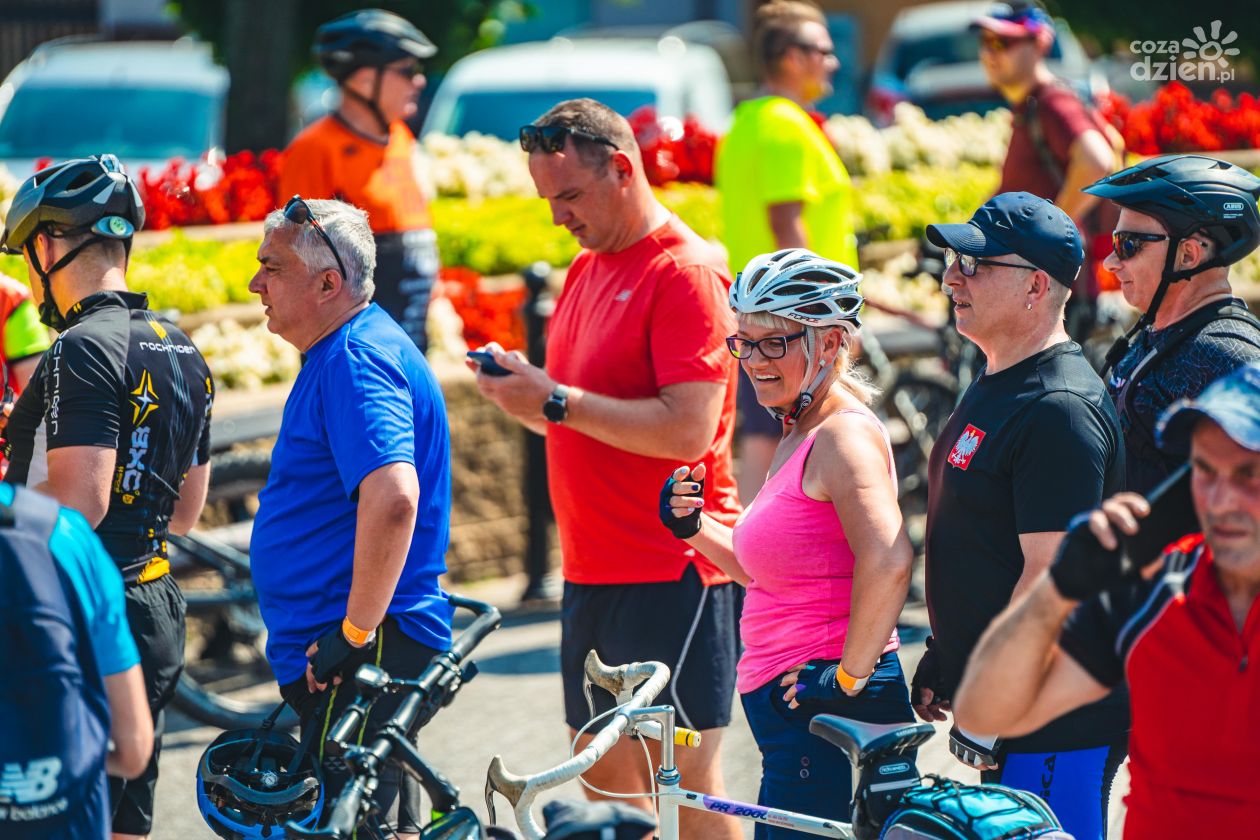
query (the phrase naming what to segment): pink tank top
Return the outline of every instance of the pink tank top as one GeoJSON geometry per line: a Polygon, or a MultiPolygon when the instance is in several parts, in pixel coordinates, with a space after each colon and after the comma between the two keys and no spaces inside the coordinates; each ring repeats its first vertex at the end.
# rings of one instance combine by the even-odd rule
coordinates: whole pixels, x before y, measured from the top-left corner
{"type": "MultiPolygon", "coordinates": [[[[802,489],[804,467],[815,440],[816,428],[767,482],[735,523],[733,537],[734,554],[749,576],[741,622],[744,651],[737,668],[737,689],[741,694],[755,690],[797,664],[816,658],[840,659],[850,618],[854,556],[832,502],[813,500],[802,489]]],[[[896,482],[887,430],[870,412],[848,409],[836,413],[856,413],[877,424],[885,441],[892,478],[896,482]]],[[[898,650],[899,640],[895,628],[884,652],[898,650]]]]}

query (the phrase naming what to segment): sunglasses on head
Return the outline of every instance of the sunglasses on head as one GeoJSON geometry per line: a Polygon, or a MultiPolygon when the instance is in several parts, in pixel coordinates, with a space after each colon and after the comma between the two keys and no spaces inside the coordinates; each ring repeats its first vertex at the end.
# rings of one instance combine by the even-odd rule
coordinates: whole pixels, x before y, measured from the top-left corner
{"type": "Polygon", "coordinates": [[[1144,232],[1116,230],[1112,234],[1113,251],[1117,258],[1123,262],[1136,256],[1144,248],[1144,243],[1162,241],[1170,239],[1167,235],[1144,232]]]}
{"type": "Polygon", "coordinates": [[[777,359],[782,358],[786,355],[788,344],[806,335],[806,330],[801,331],[787,336],[772,336],[757,340],[748,339],[734,335],[726,337],[726,341],[729,352],[736,358],[742,360],[750,359],[753,355],[754,350],[759,349],[764,357],[768,359],[777,359]]]}
{"type": "Polygon", "coordinates": [[[971,277],[975,276],[978,266],[982,265],[1017,268],[1036,270],[1036,266],[1025,264],[1018,264],[961,254],[952,249],[947,248],[944,253],[946,268],[950,268],[957,261],[962,276],[971,277]]]}
{"type": "Polygon", "coordinates": [[[300,225],[309,222],[325,242],[335,259],[344,281],[348,276],[338,251],[327,233],[317,219],[306,201],[298,195],[294,195],[286,204],[283,210],[284,218],[292,223],[300,225]]]}
{"type": "Polygon", "coordinates": [[[519,131],[519,142],[522,149],[529,154],[537,150],[549,153],[556,153],[563,150],[567,138],[571,137],[579,140],[606,145],[614,149],[618,148],[614,142],[605,137],[560,125],[538,126],[532,124],[521,127],[519,131]]]}

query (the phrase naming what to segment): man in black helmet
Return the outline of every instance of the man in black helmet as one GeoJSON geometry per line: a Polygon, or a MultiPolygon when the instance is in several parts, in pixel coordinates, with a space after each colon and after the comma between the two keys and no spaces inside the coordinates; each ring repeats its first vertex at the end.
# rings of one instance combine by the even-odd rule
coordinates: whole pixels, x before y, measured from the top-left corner
{"type": "MultiPolygon", "coordinates": [[[[16,405],[7,428],[10,465],[5,481],[34,486],[84,515],[124,577],[127,619],[139,650],[148,702],[160,734],[163,708],[170,699],[183,666],[185,601],[169,572],[167,533],[185,533],[195,524],[203,506],[209,478],[209,425],[213,386],[205,360],[180,329],[149,311],[145,295],[128,292],[125,277],[132,235],[144,224],[144,209],[134,185],[111,154],[55,164],[26,179],[14,197],[0,244],[6,252],[24,255],[42,321],[60,332],[16,405]]],[[[160,738],[145,771],[134,780],[109,779],[114,838],[144,837],[151,831],[160,738]]]]}
{"type": "Polygon", "coordinates": [[[420,62],[436,53],[436,47],[419,29],[393,13],[372,9],[346,14],[317,29],[313,53],[325,71],[338,84],[342,98],[337,110],[308,127],[294,139],[284,154],[279,184],[281,198],[299,194],[307,198],[339,199],[366,211],[377,245],[376,291],[374,300],[403,327],[423,352],[427,346],[425,323],[430,295],[440,265],[427,201],[417,180],[414,164],[415,138],[402,120],[415,113],[417,95],[426,83],[420,62]]]}
{"type": "Polygon", "coordinates": [[[1126,301],[1144,313],[1132,331],[1108,353],[1107,385],[1119,413],[1126,446],[1127,490],[1146,495],[1185,460],[1161,452],[1154,444],[1157,419],[1177,399],[1194,397],[1213,381],[1260,356],[1260,323],[1232,293],[1228,268],[1260,245],[1260,215],[1257,211],[1260,179],[1240,167],[1202,155],[1175,155],[1151,159],[1096,182],[1084,191],[1115,202],[1122,209],[1113,237],[1113,251],[1103,265],[1118,278],[1126,301]]]}

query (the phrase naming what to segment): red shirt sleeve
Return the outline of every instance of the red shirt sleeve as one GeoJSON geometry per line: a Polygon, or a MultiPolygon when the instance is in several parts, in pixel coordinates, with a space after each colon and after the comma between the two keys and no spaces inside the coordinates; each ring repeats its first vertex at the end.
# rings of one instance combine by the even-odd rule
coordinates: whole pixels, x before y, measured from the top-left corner
{"type": "Polygon", "coordinates": [[[684,382],[727,382],[736,362],[725,347],[725,338],[735,332],[735,320],[728,303],[729,278],[715,269],[701,265],[680,267],[659,283],[653,301],[649,329],[650,349],[657,387],[684,382]]]}
{"type": "Polygon", "coordinates": [[[1071,146],[1075,139],[1090,130],[1098,130],[1085,105],[1071,91],[1052,89],[1041,95],[1038,104],[1039,116],[1046,141],[1052,153],[1057,160],[1064,162],[1064,169],[1069,158],[1071,146]]]}

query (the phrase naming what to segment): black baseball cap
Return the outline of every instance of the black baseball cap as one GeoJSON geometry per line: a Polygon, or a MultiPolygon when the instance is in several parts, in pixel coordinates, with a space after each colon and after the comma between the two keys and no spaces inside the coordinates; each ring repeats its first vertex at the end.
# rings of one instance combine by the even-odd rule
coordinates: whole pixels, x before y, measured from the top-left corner
{"type": "Polygon", "coordinates": [[[990,257],[1007,254],[1016,254],[1047,273],[1057,281],[1071,289],[1083,262],[1084,254],[1079,232],[1070,217],[1050,201],[1024,192],[1009,192],[996,195],[982,206],[967,223],[928,225],[926,231],[927,239],[938,247],[952,249],[960,254],[977,257],[990,257]]]}

